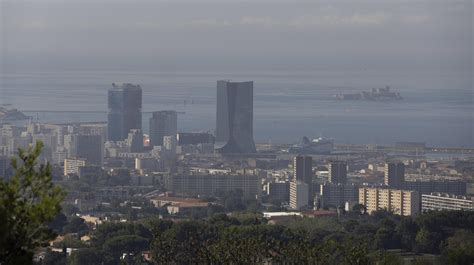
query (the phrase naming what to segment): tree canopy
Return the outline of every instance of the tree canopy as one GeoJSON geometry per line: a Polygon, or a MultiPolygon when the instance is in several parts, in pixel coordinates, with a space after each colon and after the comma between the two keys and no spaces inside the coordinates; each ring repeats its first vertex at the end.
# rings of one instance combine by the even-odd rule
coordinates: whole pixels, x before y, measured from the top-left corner
{"type": "Polygon", "coordinates": [[[15,173],[11,179],[7,180],[0,179],[0,264],[31,264],[34,251],[37,247],[45,245],[49,240],[54,239],[55,235],[48,226],[49,222],[54,219],[60,211],[60,205],[64,197],[64,195],[60,188],[52,183],[51,168],[49,164],[39,164],[38,161],[43,145],[41,142],[37,142],[35,146],[30,147],[27,151],[20,149],[18,152],[18,158],[12,159],[12,166],[15,173]]]}

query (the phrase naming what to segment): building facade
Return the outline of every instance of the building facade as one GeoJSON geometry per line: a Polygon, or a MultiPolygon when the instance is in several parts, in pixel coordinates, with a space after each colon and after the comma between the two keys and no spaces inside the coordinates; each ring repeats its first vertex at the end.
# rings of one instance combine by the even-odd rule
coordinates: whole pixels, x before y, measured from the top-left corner
{"type": "Polygon", "coordinates": [[[309,189],[307,184],[305,182],[299,181],[292,181],[290,184],[290,200],[289,204],[292,209],[299,210],[308,206],[311,206],[308,204],[309,196],[309,192],[308,194],[309,189]]]}
{"type": "Polygon", "coordinates": [[[255,144],[253,138],[253,81],[243,82],[217,81],[217,95],[216,118],[216,129],[215,133],[216,141],[216,150],[221,153],[228,154],[256,153],[255,144]]]}
{"type": "Polygon", "coordinates": [[[267,183],[267,187],[266,188],[267,194],[271,200],[283,202],[289,202],[290,184],[290,182],[282,181],[280,182],[271,182],[267,183]]]}
{"type": "Polygon", "coordinates": [[[181,132],[177,134],[177,140],[179,145],[188,145],[209,144],[213,144],[214,142],[214,136],[210,133],[203,132],[201,133],[185,133],[181,132]]]}
{"type": "Polygon", "coordinates": [[[320,208],[329,207],[343,207],[346,202],[357,202],[359,199],[359,188],[356,184],[352,184],[330,183],[320,184],[320,208]]]}
{"type": "Polygon", "coordinates": [[[461,196],[457,195],[442,193],[433,193],[429,194],[422,194],[422,212],[428,211],[443,210],[459,210],[470,211],[474,210],[474,198],[469,198],[465,196],[461,196]]]}
{"type": "Polygon", "coordinates": [[[86,135],[72,134],[71,137],[70,149],[69,152],[68,157],[82,158],[88,161],[89,164],[98,165],[98,166],[102,165],[103,158],[103,154],[104,146],[102,140],[103,138],[99,135],[86,135]]]}
{"type": "Polygon", "coordinates": [[[7,178],[7,170],[9,166],[10,160],[8,157],[4,156],[0,156],[0,179],[5,178],[7,178]]]}
{"type": "Polygon", "coordinates": [[[74,175],[78,175],[79,173],[79,168],[83,166],[86,166],[86,160],[82,159],[74,159],[70,158],[72,159],[65,159],[64,162],[64,176],[74,175]]]}
{"type": "Polygon", "coordinates": [[[241,190],[244,197],[255,198],[259,198],[262,190],[261,178],[255,175],[244,175],[218,174],[214,175],[208,174],[185,174],[183,175],[177,175],[169,176],[165,181],[166,188],[170,191],[176,194],[181,194],[190,196],[205,195],[215,195],[221,192],[228,192],[236,190],[241,190]]]}
{"type": "Polygon", "coordinates": [[[108,141],[122,141],[127,138],[128,134],[131,129],[142,129],[142,115],[141,111],[142,107],[142,90],[140,86],[128,83],[118,84],[113,83],[111,88],[108,91],[108,141]]]}
{"type": "Polygon", "coordinates": [[[161,111],[153,112],[149,122],[150,122],[149,126],[150,144],[152,146],[163,146],[163,137],[168,136],[177,136],[177,111],[167,110],[165,111],[161,111]]]}
{"type": "Polygon", "coordinates": [[[392,188],[403,188],[404,183],[405,179],[405,165],[401,162],[389,162],[385,164],[384,180],[384,184],[392,188]]]}
{"type": "Polygon", "coordinates": [[[127,147],[128,147],[128,151],[132,153],[138,153],[143,152],[144,146],[143,133],[141,129],[131,129],[128,134],[126,141],[127,147]]]}
{"type": "Polygon", "coordinates": [[[460,181],[404,181],[404,189],[409,190],[413,190],[417,191],[422,194],[429,194],[434,192],[439,193],[444,193],[458,195],[466,195],[467,190],[467,186],[466,182],[460,181]]]}
{"type": "Polygon", "coordinates": [[[420,212],[420,207],[421,201],[419,193],[415,191],[411,191],[395,189],[381,188],[373,188],[363,187],[359,189],[359,203],[365,206],[369,214],[373,212],[378,210],[383,209],[393,212],[395,214],[406,216],[417,216],[420,212]]]}
{"type": "Polygon", "coordinates": [[[329,175],[329,182],[332,183],[338,183],[345,184],[347,181],[347,163],[344,161],[334,161],[330,163],[329,163],[328,167],[329,175]]]}
{"type": "MultiPolygon", "coordinates": [[[[313,181],[312,183],[313,178],[312,163],[312,156],[296,156],[293,160],[293,177],[291,182],[301,182],[307,184],[306,187],[308,189],[307,194],[308,199],[307,204],[311,207],[313,206],[314,202],[313,181]]],[[[299,196],[296,194],[292,193],[290,188],[290,202],[292,196],[299,196]]]]}

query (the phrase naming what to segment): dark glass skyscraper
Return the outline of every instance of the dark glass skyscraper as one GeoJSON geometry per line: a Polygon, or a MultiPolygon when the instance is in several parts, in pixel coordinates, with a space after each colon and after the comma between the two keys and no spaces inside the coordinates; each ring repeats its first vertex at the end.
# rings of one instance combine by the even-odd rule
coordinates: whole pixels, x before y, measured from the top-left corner
{"type": "Polygon", "coordinates": [[[243,82],[217,81],[217,97],[216,120],[216,151],[223,153],[253,153],[257,151],[253,140],[253,81],[243,82]]]}
{"type": "Polygon", "coordinates": [[[149,133],[150,137],[150,146],[163,146],[163,137],[168,136],[177,136],[177,111],[167,110],[169,111],[161,111],[153,112],[150,121],[149,133]]]}
{"type": "Polygon", "coordinates": [[[403,188],[405,181],[405,165],[401,162],[387,162],[385,165],[384,184],[390,187],[397,188],[403,188]]]}
{"type": "Polygon", "coordinates": [[[142,116],[141,112],[142,106],[142,90],[140,86],[131,84],[130,83],[118,84],[113,83],[111,88],[108,91],[108,141],[121,141],[127,138],[128,134],[131,129],[142,129],[142,116]]]}
{"type": "Polygon", "coordinates": [[[345,184],[347,180],[347,163],[344,161],[334,161],[329,163],[328,169],[329,173],[329,182],[332,183],[336,183],[345,184]]]}
{"type": "Polygon", "coordinates": [[[100,166],[102,165],[103,153],[103,144],[102,140],[103,138],[99,135],[87,135],[73,134],[71,137],[71,144],[69,152],[70,157],[86,159],[88,163],[93,165],[100,166]]]}

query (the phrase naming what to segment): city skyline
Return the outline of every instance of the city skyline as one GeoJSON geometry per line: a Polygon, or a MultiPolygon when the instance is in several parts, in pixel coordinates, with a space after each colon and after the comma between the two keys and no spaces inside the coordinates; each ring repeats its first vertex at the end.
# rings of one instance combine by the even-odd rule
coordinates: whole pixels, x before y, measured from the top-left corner
{"type": "Polygon", "coordinates": [[[474,171],[473,2],[469,0],[363,0],[359,1],[337,0],[156,0],[0,0],[0,264],[50,265],[255,264],[341,264],[445,265],[474,264],[474,171]]]}

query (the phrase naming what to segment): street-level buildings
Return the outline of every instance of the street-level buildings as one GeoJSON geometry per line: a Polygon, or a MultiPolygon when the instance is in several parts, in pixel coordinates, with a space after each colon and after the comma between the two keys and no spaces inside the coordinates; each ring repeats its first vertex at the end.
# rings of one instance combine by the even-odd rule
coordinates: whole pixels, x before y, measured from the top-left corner
{"type": "Polygon", "coordinates": [[[382,188],[376,187],[372,188],[366,187],[361,187],[359,190],[359,203],[365,206],[369,214],[373,212],[381,209],[385,209],[399,215],[408,216],[417,216],[420,212],[420,194],[415,191],[411,191],[396,189],[382,188]]]}
{"type": "Polygon", "coordinates": [[[188,145],[209,144],[214,144],[214,137],[211,133],[203,132],[192,133],[188,132],[178,132],[177,137],[178,145],[188,145]]]}

